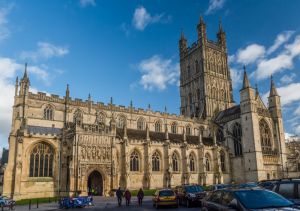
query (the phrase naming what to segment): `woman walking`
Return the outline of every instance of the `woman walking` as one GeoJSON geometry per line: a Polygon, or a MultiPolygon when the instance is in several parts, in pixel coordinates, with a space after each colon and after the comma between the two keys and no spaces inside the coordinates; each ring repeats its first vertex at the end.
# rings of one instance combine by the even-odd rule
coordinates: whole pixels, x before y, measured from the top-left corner
{"type": "Polygon", "coordinates": [[[127,188],[124,194],[124,195],[126,202],[126,206],[129,206],[131,198],[131,194],[129,190],[127,188]]]}

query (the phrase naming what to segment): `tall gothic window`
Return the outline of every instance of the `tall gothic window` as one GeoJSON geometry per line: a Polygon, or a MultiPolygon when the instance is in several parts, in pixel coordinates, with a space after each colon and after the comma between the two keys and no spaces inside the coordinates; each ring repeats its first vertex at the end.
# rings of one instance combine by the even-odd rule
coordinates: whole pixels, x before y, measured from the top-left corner
{"type": "Polygon", "coordinates": [[[83,123],[83,114],[81,110],[77,109],[74,114],[73,120],[74,122],[75,123],[79,125],[83,123]]]}
{"type": "Polygon", "coordinates": [[[264,120],[262,120],[259,125],[260,131],[260,135],[262,151],[265,152],[270,152],[272,149],[271,138],[271,134],[269,128],[267,124],[264,120]]]}
{"type": "Polygon", "coordinates": [[[97,111],[96,116],[95,124],[105,124],[105,115],[103,113],[99,112],[98,113],[97,111]]]}
{"type": "Polygon", "coordinates": [[[221,171],[224,172],[226,171],[225,160],[225,153],[222,151],[220,151],[220,159],[221,171]]]}
{"type": "Polygon", "coordinates": [[[172,158],[172,169],[174,172],[178,172],[179,170],[179,162],[178,155],[175,153],[173,153],[172,158]]]}
{"type": "Polygon", "coordinates": [[[145,120],[143,118],[139,118],[137,121],[137,129],[140,130],[145,130],[145,120]]]}
{"type": "Polygon", "coordinates": [[[53,120],[53,115],[54,117],[53,112],[54,114],[53,109],[50,105],[47,105],[44,110],[44,119],[49,120],[53,120]]]}
{"type": "Polygon", "coordinates": [[[171,133],[176,134],[177,132],[177,123],[175,122],[174,121],[171,125],[171,133]]]}
{"type": "Polygon", "coordinates": [[[160,157],[158,152],[155,152],[152,156],[152,171],[160,171],[160,157]]]}
{"type": "Polygon", "coordinates": [[[135,151],[131,154],[130,159],[130,171],[139,171],[139,156],[137,152],[135,151]]]}
{"type": "Polygon", "coordinates": [[[119,116],[117,122],[117,127],[120,128],[124,128],[124,127],[126,123],[126,118],[123,116],[119,116]]]}
{"type": "Polygon", "coordinates": [[[242,155],[242,142],[241,144],[242,138],[242,132],[241,125],[237,123],[235,123],[233,127],[233,132],[234,150],[235,156],[239,156],[242,155]]]}
{"type": "Polygon", "coordinates": [[[162,124],[160,120],[159,120],[155,122],[155,132],[162,132],[162,124]]]}
{"type": "Polygon", "coordinates": [[[186,128],[186,135],[191,135],[192,131],[191,133],[191,129],[190,125],[187,125],[186,128]]]}
{"type": "Polygon", "coordinates": [[[41,143],[36,144],[32,151],[31,150],[30,159],[30,163],[29,176],[32,177],[52,177],[53,175],[53,169],[54,151],[52,147],[48,144],[43,142],[39,142],[41,143]]]}
{"type": "Polygon", "coordinates": [[[194,172],[195,170],[195,156],[192,154],[190,154],[189,159],[189,167],[191,172],[194,172]]]}
{"type": "Polygon", "coordinates": [[[219,128],[217,132],[217,137],[216,135],[217,141],[218,142],[223,142],[225,140],[224,136],[223,131],[219,128]]]}
{"type": "Polygon", "coordinates": [[[205,156],[205,169],[207,172],[211,171],[211,164],[210,157],[207,153],[205,156]]]}

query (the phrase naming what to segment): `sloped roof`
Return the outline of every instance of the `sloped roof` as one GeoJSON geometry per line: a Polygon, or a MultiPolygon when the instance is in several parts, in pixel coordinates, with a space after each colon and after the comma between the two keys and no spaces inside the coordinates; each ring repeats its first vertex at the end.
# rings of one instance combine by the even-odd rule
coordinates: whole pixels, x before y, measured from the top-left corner
{"type": "Polygon", "coordinates": [[[237,105],[232,107],[219,112],[216,116],[215,119],[216,122],[219,123],[224,123],[240,117],[241,110],[240,109],[240,105],[237,105]]]}

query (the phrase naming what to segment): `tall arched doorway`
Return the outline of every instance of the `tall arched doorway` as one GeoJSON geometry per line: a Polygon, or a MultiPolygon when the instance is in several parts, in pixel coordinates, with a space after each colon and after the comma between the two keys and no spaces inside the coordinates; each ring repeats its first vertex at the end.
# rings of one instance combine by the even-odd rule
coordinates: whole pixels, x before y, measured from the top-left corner
{"type": "Polygon", "coordinates": [[[103,180],[102,176],[99,172],[95,170],[89,175],[88,180],[88,193],[94,195],[102,196],[103,194],[103,180]]]}

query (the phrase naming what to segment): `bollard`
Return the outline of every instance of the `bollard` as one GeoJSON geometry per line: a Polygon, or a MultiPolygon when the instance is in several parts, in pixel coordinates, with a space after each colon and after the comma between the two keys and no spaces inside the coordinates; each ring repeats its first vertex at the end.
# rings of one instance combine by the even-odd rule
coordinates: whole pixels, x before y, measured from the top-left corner
{"type": "Polygon", "coordinates": [[[39,206],[39,202],[37,198],[37,209],[39,206]]]}
{"type": "Polygon", "coordinates": [[[29,201],[29,210],[31,210],[31,198],[29,201]]]}

